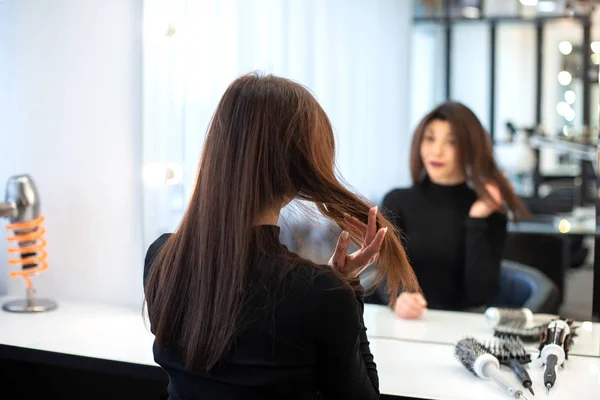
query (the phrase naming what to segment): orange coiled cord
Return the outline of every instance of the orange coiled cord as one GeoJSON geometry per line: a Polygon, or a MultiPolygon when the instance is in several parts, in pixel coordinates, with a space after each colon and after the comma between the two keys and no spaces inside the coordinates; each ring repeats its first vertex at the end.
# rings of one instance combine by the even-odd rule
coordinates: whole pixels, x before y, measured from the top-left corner
{"type": "Polygon", "coordinates": [[[36,253],[34,256],[23,258],[9,260],[9,265],[23,265],[34,264],[37,266],[19,271],[11,271],[9,277],[22,277],[26,282],[28,289],[32,289],[32,284],[29,277],[44,271],[48,268],[48,264],[46,260],[47,254],[45,249],[47,242],[43,237],[46,232],[45,228],[41,225],[45,219],[43,215],[33,220],[28,222],[11,224],[6,227],[10,231],[30,229],[35,228],[32,232],[8,237],[8,242],[26,242],[31,241],[36,243],[27,247],[10,247],[7,251],[11,254],[36,253]]]}

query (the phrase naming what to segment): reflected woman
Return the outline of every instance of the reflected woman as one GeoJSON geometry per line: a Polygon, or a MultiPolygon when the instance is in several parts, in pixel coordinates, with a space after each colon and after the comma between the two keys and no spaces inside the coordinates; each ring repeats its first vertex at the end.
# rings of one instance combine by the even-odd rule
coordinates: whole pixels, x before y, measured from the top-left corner
{"type": "Polygon", "coordinates": [[[383,211],[401,231],[409,258],[424,294],[401,292],[399,296],[387,297],[380,289],[367,301],[390,304],[400,318],[415,318],[420,317],[426,308],[452,310],[462,310],[485,305],[493,299],[499,290],[500,268],[507,230],[507,215],[517,219],[528,214],[527,210],[495,163],[491,139],[474,113],[462,103],[447,102],[440,105],[424,117],[416,129],[412,141],[410,163],[413,185],[409,188],[392,190],[383,200],[383,211]]]}

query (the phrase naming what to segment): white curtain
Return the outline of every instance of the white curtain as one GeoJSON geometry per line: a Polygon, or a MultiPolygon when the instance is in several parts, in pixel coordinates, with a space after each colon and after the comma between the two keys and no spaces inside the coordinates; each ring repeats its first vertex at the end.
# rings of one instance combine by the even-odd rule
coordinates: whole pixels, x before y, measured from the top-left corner
{"type": "Polygon", "coordinates": [[[144,0],[143,88],[144,94],[144,160],[145,164],[173,162],[182,165],[182,180],[177,185],[144,188],[145,244],[162,232],[173,230],[177,225],[190,195],[207,127],[218,102],[226,87],[239,75],[252,71],[259,71],[289,78],[305,85],[315,94],[332,121],[337,139],[337,162],[342,175],[360,193],[377,203],[390,188],[408,184],[408,161],[410,134],[407,119],[409,37],[412,7],[410,1],[379,0],[144,0]]]}

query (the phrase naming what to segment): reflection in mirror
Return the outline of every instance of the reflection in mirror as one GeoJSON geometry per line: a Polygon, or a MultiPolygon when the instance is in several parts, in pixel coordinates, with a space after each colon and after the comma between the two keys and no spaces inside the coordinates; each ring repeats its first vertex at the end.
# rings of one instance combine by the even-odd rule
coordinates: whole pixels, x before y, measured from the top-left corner
{"type": "Polygon", "coordinates": [[[445,56],[445,46],[446,36],[444,27],[434,22],[414,24],[410,35],[411,43],[410,72],[411,76],[410,97],[410,130],[414,129],[419,120],[437,104],[445,100],[446,96],[445,92],[446,78],[444,62],[445,56]]]}
{"type": "MultiPolygon", "coordinates": [[[[597,11],[589,15],[589,8],[574,10],[576,18],[561,18],[568,11],[565,7],[551,11],[522,6],[493,9],[484,6],[476,17],[450,10],[450,19],[446,19],[439,2],[422,2],[416,9],[413,37],[420,37],[425,32],[434,32],[430,25],[436,23],[445,29],[436,31],[439,42],[446,43],[442,35],[450,33],[450,71],[430,71],[432,82],[447,74],[450,78],[450,98],[470,106],[493,136],[497,161],[533,215],[530,219],[511,224],[503,257],[507,260],[516,261],[540,271],[559,290],[555,312],[578,319],[589,319],[592,313],[594,262],[597,118],[598,98],[598,65],[600,58],[600,26],[600,15],[597,11]],[[492,10],[495,18],[485,18],[492,10]]],[[[480,7],[469,2],[449,2],[459,8],[480,7]]],[[[423,93],[413,93],[421,112],[423,108],[423,93]]],[[[429,95],[429,110],[437,103],[439,99],[429,95]]],[[[418,121],[419,113],[413,110],[411,122],[418,121]]],[[[440,57],[446,53],[445,49],[438,49],[440,57]]]]}

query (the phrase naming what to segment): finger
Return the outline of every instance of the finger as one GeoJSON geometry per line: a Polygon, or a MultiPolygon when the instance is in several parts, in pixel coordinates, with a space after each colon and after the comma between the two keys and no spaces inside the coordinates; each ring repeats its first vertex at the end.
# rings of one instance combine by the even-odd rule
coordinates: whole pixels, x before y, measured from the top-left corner
{"type": "Polygon", "coordinates": [[[486,183],[485,188],[488,193],[493,201],[498,205],[502,203],[502,196],[501,192],[497,186],[493,184],[487,184],[486,183]]]}
{"type": "Polygon", "coordinates": [[[358,265],[365,265],[373,257],[379,252],[383,243],[387,230],[387,226],[386,228],[382,228],[378,231],[373,240],[369,245],[356,252],[351,255],[352,259],[352,262],[358,265]]]}
{"type": "Polygon", "coordinates": [[[368,265],[367,266],[372,264],[376,262],[379,256],[379,253],[376,253],[375,256],[374,256],[368,261],[368,265]]]}
{"type": "Polygon", "coordinates": [[[412,308],[420,309],[424,307],[424,304],[423,304],[415,293],[407,293],[405,297],[404,295],[405,303],[408,305],[412,308]]]}
{"type": "Polygon", "coordinates": [[[356,218],[354,217],[348,216],[344,216],[345,220],[349,227],[350,228],[358,233],[362,236],[366,236],[367,229],[367,225],[362,222],[356,218]]]}
{"type": "Polygon", "coordinates": [[[415,297],[418,301],[423,307],[426,307],[428,304],[426,300],[422,294],[421,293],[417,293],[416,292],[415,297]]]}
{"type": "Polygon", "coordinates": [[[367,228],[367,224],[363,222],[357,218],[346,214],[345,216],[345,220],[350,224],[355,227],[361,232],[366,235],[367,228]]]}
{"type": "Polygon", "coordinates": [[[395,311],[396,311],[402,316],[412,318],[420,316],[422,314],[423,310],[422,308],[416,307],[410,304],[400,302],[397,307],[395,311]]]}
{"type": "Polygon", "coordinates": [[[424,312],[425,308],[421,303],[417,301],[418,302],[411,302],[403,305],[413,313],[420,315],[424,312]]]}
{"type": "Polygon", "coordinates": [[[350,239],[349,241],[350,236],[347,231],[343,231],[338,238],[337,244],[334,253],[332,257],[333,266],[341,270],[345,267],[345,263],[348,249],[350,244],[350,239]]]}
{"type": "Polygon", "coordinates": [[[377,233],[377,219],[378,207],[374,205],[369,211],[368,216],[368,220],[367,233],[365,238],[365,242],[368,246],[372,242],[375,237],[377,233]]]}
{"type": "Polygon", "coordinates": [[[405,319],[409,319],[413,320],[419,318],[420,315],[414,312],[402,309],[398,309],[396,310],[395,311],[395,315],[400,318],[405,319]]]}

